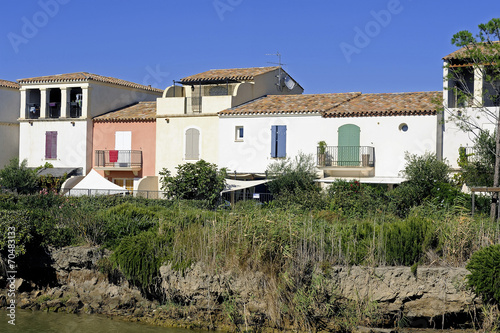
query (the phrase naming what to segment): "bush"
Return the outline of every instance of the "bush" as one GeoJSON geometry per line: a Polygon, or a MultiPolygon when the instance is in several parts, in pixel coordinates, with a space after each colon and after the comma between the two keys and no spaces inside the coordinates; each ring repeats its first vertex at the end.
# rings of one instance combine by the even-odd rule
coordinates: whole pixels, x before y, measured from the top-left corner
{"type": "Polygon", "coordinates": [[[128,279],[145,291],[151,292],[154,288],[154,283],[159,274],[159,269],[161,265],[166,259],[167,247],[171,240],[165,236],[159,235],[153,231],[146,231],[139,234],[123,238],[113,254],[111,259],[120,269],[128,279]]]}
{"type": "Polygon", "coordinates": [[[14,158],[10,160],[8,165],[4,167],[4,169],[0,170],[0,185],[5,188],[10,190],[15,191],[20,194],[26,194],[35,192],[38,186],[38,182],[36,172],[35,170],[27,168],[27,161],[23,160],[20,164],[18,158],[14,158]]]}
{"type": "Polygon", "coordinates": [[[329,201],[330,210],[338,212],[347,216],[356,217],[363,217],[380,211],[381,207],[386,207],[388,200],[386,194],[386,189],[383,187],[374,185],[362,184],[355,180],[349,181],[337,180],[328,187],[327,193],[327,197],[329,201]]]}
{"type": "Polygon", "coordinates": [[[482,249],[474,253],[466,267],[471,273],[468,277],[468,285],[473,289],[476,294],[481,295],[484,302],[499,304],[500,302],[500,244],[496,244],[482,249]]]}
{"type": "Polygon", "coordinates": [[[167,197],[178,199],[201,200],[206,201],[210,207],[215,207],[220,199],[220,194],[223,190],[225,186],[226,168],[218,170],[216,165],[201,160],[195,163],[187,163],[176,166],[177,176],[171,176],[170,171],[164,168],[160,173],[161,189],[167,197]]]}
{"type": "Polygon", "coordinates": [[[303,192],[319,192],[320,188],[314,182],[316,178],[315,164],[313,156],[301,153],[292,160],[289,158],[275,162],[268,166],[267,173],[274,178],[268,185],[270,192],[274,195],[278,196],[283,193],[294,194],[298,191],[303,192]]]}

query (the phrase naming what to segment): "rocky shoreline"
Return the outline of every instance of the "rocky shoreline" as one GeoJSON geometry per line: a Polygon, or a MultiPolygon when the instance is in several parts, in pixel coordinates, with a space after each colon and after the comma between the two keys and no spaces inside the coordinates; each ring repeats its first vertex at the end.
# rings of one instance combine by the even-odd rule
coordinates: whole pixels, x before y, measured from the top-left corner
{"type": "MultiPolygon", "coordinates": [[[[33,260],[30,265],[31,274],[22,275],[16,280],[17,308],[44,311],[97,314],[116,316],[131,321],[140,321],[162,326],[206,329],[211,330],[254,330],[277,329],[282,330],[293,329],[293,322],[282,322],[277,326],[275,303],[272,298],[277,296],[268,292],[271,281],[264,273],[257,271],[236,271],[208,272],[201,263],[196,264],[182,272],[175,271],[169,266],[161,266],[157,290],[145,295],[118,273],[105,265],[109,252],[95,247],[69,247],[60,249],[50,249],[43,260],[33,260]]],[[[457,328],[466,327],[474,317],[480,304],[476,296],[465,287],[465,278],[468,272],[465,268],[419,267],[414,271],[407,267],[331,267],[322,271],[323,277],[322,283],[325,290],[334,291],[341,297],[359,302],[372,304],[383,319],[384,327],[394,327],[398,320],[404,320],[404,324],[411,327],[436,327],[457,328]]],[[[7,307],[6,290],[2,290],[0,297],[0,307],[7,307]]],[[[321,322],[320,330],[333,330],[335,323],[321,322]]],[[[0,287],[5,287],[6,282],[4,277],[0,282],[0,287]]]]}

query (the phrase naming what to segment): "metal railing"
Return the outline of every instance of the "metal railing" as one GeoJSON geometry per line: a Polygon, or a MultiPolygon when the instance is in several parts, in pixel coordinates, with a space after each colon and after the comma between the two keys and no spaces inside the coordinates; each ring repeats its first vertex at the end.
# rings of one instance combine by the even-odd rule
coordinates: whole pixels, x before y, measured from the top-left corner
{"type": "Polygon", "coordinates": [[[329,146],[324,149],[317,147],[317,165],[320,167],[374,167],[375,163],[375,158],[374,147],[368,146],[329,146]]]}
{"type": "Polygon", "coordinates": [[[73,118],[77,118],[81,117],[82,113],[82,108],[80,103],[78,102],[71,102],[69,103],[70,117],[73,118]]]}
{"type": "Polygon", "coordinates": [[[138,150],[95,150],[95,167],[116,168],[121,168],[142,167],[142,151],[138,150]]]}
{"type": "Polygon", "coordinates": [[[61,193],[68,196],[99,196],[103,195],[108,196],[112,195],[117,196],[128,196],[139,197],[149,199],[165,199],[162,191],[136,190],[129,190],[125,189],[120,190],[104,189],[70,189],[61,193]]]}
{"type": "MultiPolygon", "coordinates": [[[[249,191],[245,191],[239,190],[238,191],[234,191],[234,200],[235,202],[240,201],[253,200],[258,202],[265,203],[269,202],[273,200],[273,195],[270,193],[249,193],[249,191]]],[[[229,202],[231,201],[231,192],[226,192],[222,193],[222,199],[229,202]]]]}
{"type": "Polygon", "coordinates": [[[61,109],[61,103],[59,102],[49,102],[48,104],[47,102],[48,117],[51,118],[58,118],[60,117],[61,109]]]}

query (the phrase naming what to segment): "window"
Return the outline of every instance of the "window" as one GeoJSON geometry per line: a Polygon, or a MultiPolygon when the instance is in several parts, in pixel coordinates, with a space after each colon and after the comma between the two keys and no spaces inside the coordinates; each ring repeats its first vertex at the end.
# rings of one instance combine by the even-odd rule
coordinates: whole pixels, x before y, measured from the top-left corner
{"type": "Polygon", "coordinates": [[[200,134],[199,130],[198,130],[194,128],[191,128],[186,131],[185,136],[185,159],[188,160],[198,160],[199,158],[199,140],[200,134]]]}
{"type": "Polygon", "coordinates": [[[134,179],[113,178],[113,183],[119,186],[126,188],[128,191],[133,192],[134,179]]]}
{"type": "Polygon", "coordinates": [[[408,125],[405,123],[403,123],[399,125],[399,130],[405,132],[408,130],[408,125]]]}
{"type": "Polygon", "coordinates": [[[279,158],[286,157],[286,125],[277,125],[271,127],[271,157],[275,158],[279,158]]]}
{"type": "Polygon", "coordinates": [[[243,141],[244,135],[244,127],[242,126],[236,126],[235,129],[235,141],[243,141]]]}
{"type": "Polygon", "coordinates": [[[47,159],[56,159],[57,157],[57,131],[48,131],[47,130],[46,135],[45,157],[47,159]]]}

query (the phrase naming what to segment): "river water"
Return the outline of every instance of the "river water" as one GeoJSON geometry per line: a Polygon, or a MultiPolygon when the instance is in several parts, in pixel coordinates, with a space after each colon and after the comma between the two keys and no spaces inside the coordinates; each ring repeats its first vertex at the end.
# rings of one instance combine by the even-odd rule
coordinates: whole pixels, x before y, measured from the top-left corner
{"type": "Polygon", "coordinates": [[[139,323],[125,322],[118,319],[111,319],[107,317],[98,315],[82,315],[59,313],[49,313],[41,311],[34,311],[17,309],[15,316],[15,326],[8,323],[10,319],[7,315],[7,311],[0,309],[0,332],[47,333],[77,333],[84,332],[99,333],[103,332],[132,333],[138,332],[143,333],[191,333],[195,331],[184,329],[156,327],[139,323]]]}

